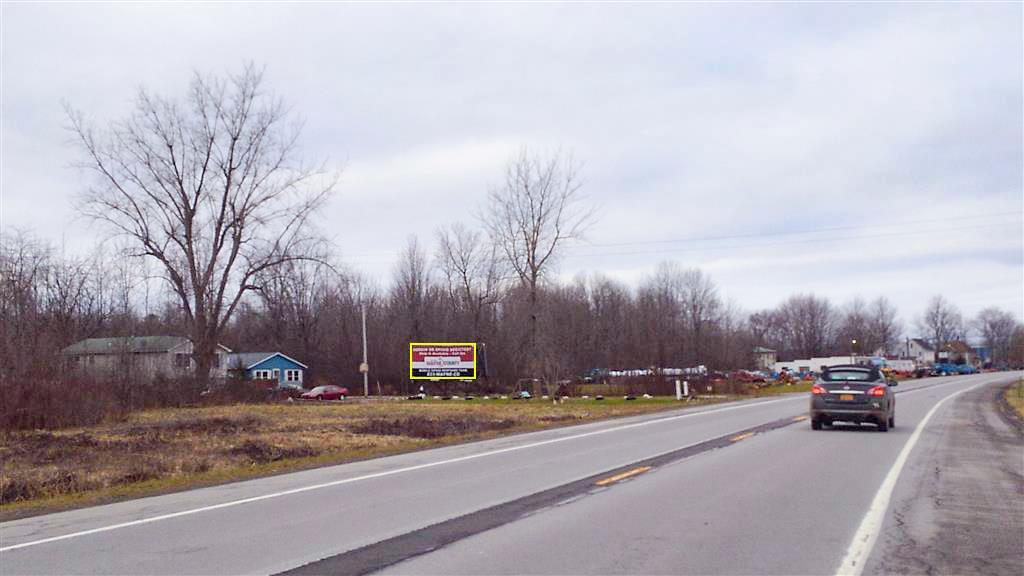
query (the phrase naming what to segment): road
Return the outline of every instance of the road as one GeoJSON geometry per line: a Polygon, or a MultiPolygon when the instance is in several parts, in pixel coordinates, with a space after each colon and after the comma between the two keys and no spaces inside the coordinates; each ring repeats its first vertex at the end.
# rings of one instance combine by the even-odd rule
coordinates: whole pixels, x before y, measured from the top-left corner
{"type": "Polygon", "coordinates": [[[1005,373],[907,381],[898,388],[897,428],[887,433],[842,427],[815,433],[801,416],[806,412],[806,395],[757,400],[616,420],[527,434],[26,519],[0,524],[0,571],[4,574],[249,574],[253,573],[550,574],[673,573],[677,574],[1024,573],[1024,439],[995,412],[994,395],[1000,384],[1020,375],[1005,373]]]}

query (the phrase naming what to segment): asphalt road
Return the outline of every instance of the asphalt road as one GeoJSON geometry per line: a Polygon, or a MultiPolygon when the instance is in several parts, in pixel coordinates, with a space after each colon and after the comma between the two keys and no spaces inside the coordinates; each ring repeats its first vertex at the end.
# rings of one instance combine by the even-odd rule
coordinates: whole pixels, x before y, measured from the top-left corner
{"type": "Polygon", "coordinates": [[[806,395],[767,399],[604,422],[516,436],[32,518],[0,524],[0,573],[131,574],[353,573],[382,569],[393,574],[528,573],[832,574],[837,572],[1024,573],[1024,465],[1020,432],[1012,430],[993,412],[992,389],[1016,375],[1000,374],[907,381],[898,388],[897,428],[887,433],[847,428],[812,432],[806,421],[793,421],[806,412],[806,395]]]}

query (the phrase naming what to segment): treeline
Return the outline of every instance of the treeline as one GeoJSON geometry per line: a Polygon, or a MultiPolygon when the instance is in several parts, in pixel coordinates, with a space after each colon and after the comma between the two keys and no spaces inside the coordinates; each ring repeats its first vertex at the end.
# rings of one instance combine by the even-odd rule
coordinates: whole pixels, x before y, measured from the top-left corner
{"type": "MultiPolygon", "coordinates": [[[[592,368],[705,367],[716,370],[752,367],[754,346],[777,349],[780,359],[847,354],[870,354],[880,349],[899,354],[907,334],[895,307],[883,296],[836,305],[821,296],[794,294],[775,308],[749,313],[723,297],[709,275],[666,261],[634,288],[599,274],[581,275],[566,284],[544,279],[536,291],[539,358],[530,358],[531,291],[502,263],[502,257],[483,232],[456,226],[439,232],[432,248],[411,237],[386,287],[353,272],[323,261],[293,261],[260,275],[223,335],[222,343],[237,351],[281,351],[311,366],[312,382],[339,383],[359,389],[358,365],[362,358],[361,307],[366,309],[372,392],[409,393],[415,385],[407,379],[409,341],[475,341],[486,351],[486,376],[476,386],[506,390],[520,379],[539,377],[551,382],[577,377],[592,368]]],[[[4,234],[0,254],[0,379],[5,384],[63,377],[60,349],[86,337],[169,334],[187,335],[187,322],[172,298],[154,290],[138,260],[101,253],[88,257],[68,257],[28,234],[4,234]]],[[[948,301],[937,295],[916,324],[914,333],[940,343],[964,339],[970,329],[992,349],[996,364],[1020,365],[1024,330],[1011,313],[990,308],[968,321],[948,301]]]]}

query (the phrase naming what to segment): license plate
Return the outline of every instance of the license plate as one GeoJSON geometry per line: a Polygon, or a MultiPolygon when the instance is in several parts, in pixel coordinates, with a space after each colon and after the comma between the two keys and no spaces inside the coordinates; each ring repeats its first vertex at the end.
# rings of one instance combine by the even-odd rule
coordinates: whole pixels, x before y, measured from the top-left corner
{"type": "Polygon", "coordinates": [[[854,399],[854,395],[850,394],[842,394],[838,397],[840,401],[853,401],[854,399]]]}

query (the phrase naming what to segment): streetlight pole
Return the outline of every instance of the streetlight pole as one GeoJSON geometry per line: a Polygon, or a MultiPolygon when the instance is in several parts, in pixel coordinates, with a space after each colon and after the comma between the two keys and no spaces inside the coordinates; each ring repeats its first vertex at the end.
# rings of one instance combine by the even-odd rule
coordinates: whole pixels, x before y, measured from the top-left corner
{"type": "Polygon", "coordinates": [[[366,322],[366,310],[365,303],[361,303],[362,329],[363,357],[363,364],[362,368],[364,383],[364,397],[368,397],[368,378],[367,345],[366,322]]]}
{"type": "Polygon", "coordinates": [[[855,339],[851,339],[850,353],[851,359],[851,364],[855,364],[854,348],[857,342],[857,340],[855,339]]]}

